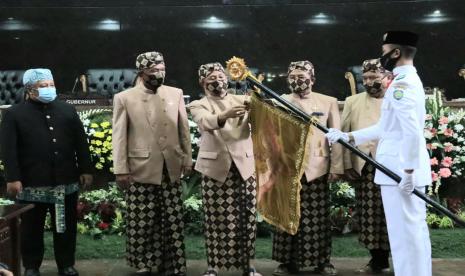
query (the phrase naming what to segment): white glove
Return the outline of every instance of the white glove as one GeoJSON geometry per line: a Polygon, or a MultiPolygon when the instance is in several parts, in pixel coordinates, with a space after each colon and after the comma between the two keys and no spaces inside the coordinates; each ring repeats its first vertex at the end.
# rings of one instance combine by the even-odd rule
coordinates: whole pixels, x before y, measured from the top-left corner
{"type": "Polygon", "coordinates": [[[346,142],[349,142],[349,137],[348,133],[345,133],[337,129],[331,128],[330,128],[328,132],[325,135],[331,145],[332,144],[337,143],[338,140],[341,139],[346,142]]]}
{"type": "Polygon", "coordinates": [[[404,172],[403,176],[400,183],[399,182],[399,187],[401,190],[409,195],[413,192],[415,185],[416,179],[414,175],[414,173],[406,173],[404,172]]]}

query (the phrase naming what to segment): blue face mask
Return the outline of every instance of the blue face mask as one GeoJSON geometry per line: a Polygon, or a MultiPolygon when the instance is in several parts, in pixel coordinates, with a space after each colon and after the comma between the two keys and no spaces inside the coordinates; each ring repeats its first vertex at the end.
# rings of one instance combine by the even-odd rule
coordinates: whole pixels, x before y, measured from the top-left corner
{"type": "Polygon", "coordinates": [[[45,103],[49,103],[55,100],[56,96],[57,96],[55,87],[45,87],[41,88],[38,88],[38,90],[39,94],[37,98],[40,102],[45,103]]]}

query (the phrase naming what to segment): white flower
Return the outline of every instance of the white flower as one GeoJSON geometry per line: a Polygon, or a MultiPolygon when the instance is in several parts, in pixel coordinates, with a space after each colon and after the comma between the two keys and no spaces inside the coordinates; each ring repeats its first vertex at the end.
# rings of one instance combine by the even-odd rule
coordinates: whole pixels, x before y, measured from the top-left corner
{"type": "Polygon", "coordinates": [[[448,127],[448,124],[442,124],[444,125],[440,125],[438,129],[439,129],[439,130],[444,132],[448,127]]]}
{"type": "Polygon", "coordinates": [[[431,132],[429,130],[425,129],[424,131],[424,135],[425,139],[431,139],[433,136],[431,132]]]}
{"type": "Polygon", "coordinates": [[[188,120],[188,123],[189,127],[193,128],[191,127],[197,127],[197,124],[192,120],[188,120]]]}
{"type": "Polygon", "coordinates": [[[464,128],[465,127],[461,124],[458,124],[454,126],[455,131],[459,132],[463,130],[464,128]]]}

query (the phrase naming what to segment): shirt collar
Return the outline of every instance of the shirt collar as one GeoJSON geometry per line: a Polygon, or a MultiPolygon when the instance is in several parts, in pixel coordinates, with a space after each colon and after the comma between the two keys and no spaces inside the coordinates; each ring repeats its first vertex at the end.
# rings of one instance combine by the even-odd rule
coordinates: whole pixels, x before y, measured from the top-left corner
{"type": "Polygon", "coordinates": [[[228,95],[228,93],[226,93],[222,96],[218,96],[211,94],[207,92],[208,94],[206,96],[207,98],[212,100],[216,100],[216,101],[225,99],[228,95]]]}
{"type": "Polygon", "coordinates": [[[393,74],[395,75],[411,73],[415,73],[417,72],[416,68],[412,65],[401,65],[403,66],[399,66],[395,68],[394,67],[393,74]]]}
{"type": "Polygon", "coordinates": [[[302,96],[296,93],[291,93],[294,98],[299,99],[310,99],[311,97],[312,92],[308,93],[304,95],[302,95],[302,96]]]}
{"type": "Polygon", "coordinates": [[[142,83],[144,82],[141,82],[136,85],[142,90],[142,92],[149,94],[156,94],[161,86],[159,87],[158,87],[156,91],[151,90],[145,87],[146,86],[142,83]]]}

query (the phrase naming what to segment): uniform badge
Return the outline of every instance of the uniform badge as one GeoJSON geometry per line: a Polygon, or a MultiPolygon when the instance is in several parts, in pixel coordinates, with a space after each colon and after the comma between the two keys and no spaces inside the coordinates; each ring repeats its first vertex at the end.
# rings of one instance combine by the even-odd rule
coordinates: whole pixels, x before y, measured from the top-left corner
{"type": "Polygon", "coordinates": [[[406,77],[406,75],[404,74],[400,75],[399,76],[394,79],[396,80],[400,80],[406,77]]]}
{"type": "Polygon", "coordinates": [[[394,98],[397,100],[399,100],[403,98],[404,94],[403,90],[395,90],[393,93],[394,98]]]}

